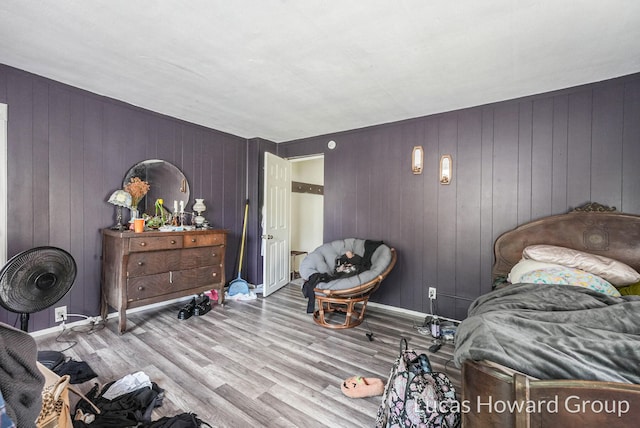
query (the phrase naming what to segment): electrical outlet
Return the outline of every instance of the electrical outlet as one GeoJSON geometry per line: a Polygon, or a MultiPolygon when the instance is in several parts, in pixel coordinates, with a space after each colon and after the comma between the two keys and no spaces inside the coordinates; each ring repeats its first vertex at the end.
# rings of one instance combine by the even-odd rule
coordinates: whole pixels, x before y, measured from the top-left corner
{"type": "Polygon", "coordinates": [[[67,317],[67,306],[63,306],[55,308],[55,322],[62,322],[66,321],[67,317]]]}
{"type": "Polygon", "coordinates": [[[436,298],[436,288],[434,287],[429,287],[428,292],[428,298],[431,300],[435,300],[436,298]]]}

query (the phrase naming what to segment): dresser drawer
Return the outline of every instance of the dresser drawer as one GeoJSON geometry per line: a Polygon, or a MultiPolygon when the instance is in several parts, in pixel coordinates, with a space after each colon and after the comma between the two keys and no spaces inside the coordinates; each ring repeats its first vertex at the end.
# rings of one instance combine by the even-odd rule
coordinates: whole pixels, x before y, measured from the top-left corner
{"type": "Polygon", "coordinates": [[[179,283],[185,283],[188,288],[192,288],[204,286],[208,284],[218,284],[223,280],[222,267],[218,265],[211,266],[194,269],[185,270],[173,272],[173,281],[179,283]]]}
{"type": "Polygon", "coordinates": [[[189,284],[179,283],[172,279],[172,273],[167,272],[163,273],[141,277],[130,278],[127,282],[127,301],[130,302],[160,296],[189,288],[189,284]]]}
{"type": "Polygon", "coordinates": [[[210,247],[188,248],[182,250],[179,255],[179,267],[174,270],[184,270],[193,269],[198,267],[220,265],[222,264],[224,248],[223,246],[214,246],[210,247]]]}
{"type": "Polygon", "coordinates": [[[130,302],[149,298],[153,298],[167,294],[199,287],[209,284],[213,285],[221,282],[221,266],[206,267],[181,271],[163,273],[141,277],[130,278],[127,282],[127,301],[130,302]]]}
{"type": "Polygon", "coordinates": [[[178,236],[154,237],[146,237],[142,236],[140,237],[132,237],[129,241],[129,251],[134,252],[176,249],[182,248],[183,240],[178,236]]]}
{"type": "Polygon", "coordinates": [[[181,269],[181,253],[168,250],[162,251],[151,251],[131,253],[127,263],[127,274],[128,278],[149,275],[165,272],[173,271],[181,269]]]}
{"type": "Polygon", "coordinates": [[[214,234],[210,234],[202,235],[197,234],[186,236],[184,236],[184,242],[183,246],[186,248],[191,247],[197,247],[219,245],[223,244],[225,241],[225,235],[221,233],[214,234]]]}

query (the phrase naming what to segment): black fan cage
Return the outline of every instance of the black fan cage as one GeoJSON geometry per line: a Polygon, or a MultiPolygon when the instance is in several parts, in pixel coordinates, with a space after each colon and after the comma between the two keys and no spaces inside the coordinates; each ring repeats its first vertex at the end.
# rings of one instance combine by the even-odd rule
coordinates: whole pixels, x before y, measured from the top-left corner
{"type": "Polygon", "coordinates": [[[54,247],[37,247],[18,254],[9,260],[0,272],[0,305],[10,311],[18,313],[29,313],[41,311],[51,306],[57,302],[71,289],[77,273],[77,266],[72,256],[64,250],[54,247]]]}

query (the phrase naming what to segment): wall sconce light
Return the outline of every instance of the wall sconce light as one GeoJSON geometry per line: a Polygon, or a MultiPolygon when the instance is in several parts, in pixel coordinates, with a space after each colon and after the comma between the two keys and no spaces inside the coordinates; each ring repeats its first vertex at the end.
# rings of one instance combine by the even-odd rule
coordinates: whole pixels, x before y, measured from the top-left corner
{"type": "Polygon", "coordinates": [[[450,184],[452,177],[452,159],[451,155],[442,155],[440,161],[440,171],[439,178],[440,184],[450,184]]]}
{"type": "Polygon", "coordinates": [[[413,174],[422,174],[423,166],[423,150],[422,146],[414,146],[412,153],[412,170],[413,174]]]}

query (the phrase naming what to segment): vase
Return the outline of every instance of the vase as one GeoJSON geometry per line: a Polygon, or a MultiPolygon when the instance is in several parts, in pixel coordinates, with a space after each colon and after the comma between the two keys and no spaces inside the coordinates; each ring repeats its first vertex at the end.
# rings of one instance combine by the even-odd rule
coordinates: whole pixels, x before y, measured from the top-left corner
{"type": "Polygon", "coordinates": [[[139,218],[139,212],[137,208],[130,208],[130,222],[132,222],[137,218],[139,218]]]}

